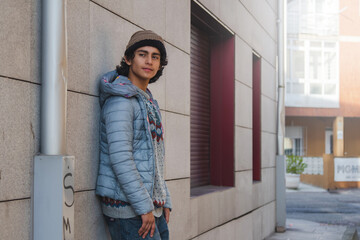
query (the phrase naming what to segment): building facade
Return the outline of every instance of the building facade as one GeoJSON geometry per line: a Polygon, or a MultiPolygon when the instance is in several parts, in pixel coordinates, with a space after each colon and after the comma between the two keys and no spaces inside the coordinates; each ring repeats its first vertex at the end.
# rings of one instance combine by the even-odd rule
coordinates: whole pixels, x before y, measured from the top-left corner
{"type": "MultiPolygon", "coordinates": [[[[295,1],[288,1],[288,29],[286,99],[286,126],[285,153],[317,158],[316,163],[320,159],[321,164],[316,164],[321,168],[325,163],[322,158],[324,154],[329,154],[335,157],[358,157],[360,153],[358,146],[360,139],[360,133],[358,129],[360,122],[360,115],[359,96],[360,84],[359,77],[360,71],[358,66],[360,46],[360,33],[358,27],[360,23],[360,8],[359,1],[336,0],[324,1],[299,0],[295,1]]],[[[321,174],[322,170],[310,170],[309,174],[321,174]]],[[[310,161],[311,168],[315,165],[310,161]]]]}
{"type": "MultiPolygon", "coordinates": [[[[75,216],[74,239],[108,239],[107,230],[94,189],[98,167],[98,142],[99,124],[98,81],[101,75],[115,68],[120,61],[128,40],[135,31],[149,28],[165,38],[169,63],[159,81],[148,86],[160,105],[165,128],[166,166],[166,180],[172,196],[173,206],[169,226],[172,239],[263,239],[275,231],[275,175],[277,103],[276,59],[277,53],[277,0],[254,1],[240,0],[204,0],[192,1],[158,0],[152,1],[79,0],[67,2],[66,8],[68,65],[67,94],[67,154],[75,157],[75,216]]],[[[0,2],[0,128],[1,132],[0,151],[0,236],[4,239],[32,239],[32,228],[33,161],[36,154],[41,153],[40,139],[41,39],[41,0],[5,0],[0,2]]]]}

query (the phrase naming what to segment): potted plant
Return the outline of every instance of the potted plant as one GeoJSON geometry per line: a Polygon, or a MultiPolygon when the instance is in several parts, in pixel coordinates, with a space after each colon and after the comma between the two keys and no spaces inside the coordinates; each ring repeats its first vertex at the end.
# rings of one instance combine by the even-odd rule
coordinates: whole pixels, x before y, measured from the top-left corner
{"type": "Polygon", "coordinates": [[[307,166],[307,164],[303,162],[303,158],[301,156],[289,155],[287,156],[286,157],[286,187],[289,188],[297,189],[299,187],[300,179],[300,174],[304,172],[304,171],[307,166]]]}

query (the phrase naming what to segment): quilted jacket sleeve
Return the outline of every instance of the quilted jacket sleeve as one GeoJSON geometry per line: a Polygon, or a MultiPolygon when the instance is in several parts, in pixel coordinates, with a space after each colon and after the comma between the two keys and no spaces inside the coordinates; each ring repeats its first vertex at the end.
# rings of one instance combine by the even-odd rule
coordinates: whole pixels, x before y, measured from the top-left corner
{"type": "Polygon", "coordinates": [[[106,128],[107,139],[109,148],[110,163],[119,183],[129,202],[132,206],[137,215],[141,215],[152,211],[154,207],[151,198],[144,185],[135,164],[133,154],[133,142],[134,110],[131,99],[120,97],[111,97],[104,106],[104,117],[106,128]]]}

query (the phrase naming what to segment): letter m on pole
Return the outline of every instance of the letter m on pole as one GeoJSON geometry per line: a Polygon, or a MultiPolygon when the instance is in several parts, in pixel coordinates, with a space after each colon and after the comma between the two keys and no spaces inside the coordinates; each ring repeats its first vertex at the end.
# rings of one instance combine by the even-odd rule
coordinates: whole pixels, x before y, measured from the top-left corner
{"type": "Polygon", "coordinates": [[[68,217],[65,221],[65,217],[63,217],[63,234],[64,240],[66,239],[65,236],[66,236],[66,232],[70,232],[68,233],[71,234],[71,227],[69,218],[68,217]]]}

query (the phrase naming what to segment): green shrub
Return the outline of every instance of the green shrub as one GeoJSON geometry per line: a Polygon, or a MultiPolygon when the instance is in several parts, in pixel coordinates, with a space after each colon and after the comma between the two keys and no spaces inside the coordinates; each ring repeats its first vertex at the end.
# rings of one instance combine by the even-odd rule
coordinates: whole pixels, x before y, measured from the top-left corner
{"type": "Polygon", "coordinates": [[[291,155],[287,155],[286,158],[286,173],[299,174],[303,173],[305,168],[307,167],[307,164],[303,162],[303,158],[300,156],[291,155]]]}

